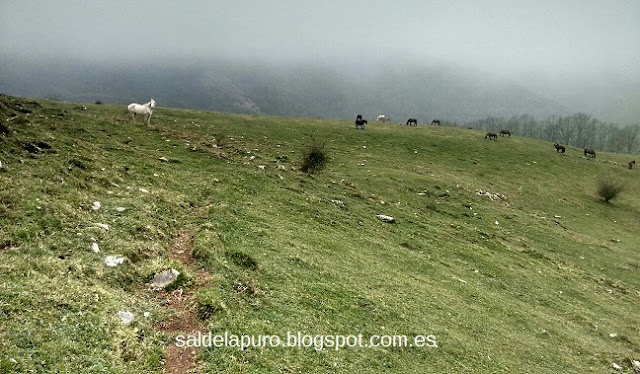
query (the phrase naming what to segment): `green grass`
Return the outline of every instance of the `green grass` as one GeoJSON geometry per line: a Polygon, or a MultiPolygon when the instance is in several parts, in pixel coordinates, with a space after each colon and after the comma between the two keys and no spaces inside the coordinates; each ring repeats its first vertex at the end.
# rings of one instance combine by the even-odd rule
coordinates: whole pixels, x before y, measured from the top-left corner
{"type": "MultiPolygon", "coordinates": [[[[628,155],[599,153],[596,159],[584,159],[580,149],[568,148],[565,155],[557,154],[551,143],[519,137],[486,141],[480,131],[434,126],[407,127],[394,124],[373,124],[358,132],[350,121],[247,116],[157,107],[149,127],[133,124],[122,106],[78,104],[15,99],[33,113],[19,113],[12,98],[1,97],[0,117],[11,132],[0,136],[0,347],[0,372],[161,373],[164,347],[173,337],[155,330],[153,324],[169,317],[171,312],[145,285],[155,272],[179,265],[168,255],[172,240],[180,231],[191,234],[197,265],[214,275],[209,287],[197,290],[198,307],[208,332],[284,336],[289,331],[311,334],[434,334],[439,348],[264,349],[198,348],[197,372],[352,372],[579,373],[612,371],[612,361],[631,373],[630,360],[640,358],[640,208],[638,170],[627,170],[628,155]],[[312,175],[301,172],[302,154],[313,141],[325,141],[329,161],[323,170],[312,175]],[[597,195],[597,176],[606,172],[626,181],[628,189],[606,205],[597,195]],[[103,265],[105,255],[125,255],[126,263],[114,269],[103,265]],[[130,326],[121,326],[116,311],[129,310],[137,317],[130,326]],[[496,200],[475,194],[478,189],[507,196],[496,200]],[[393,215],[396,224],[381,223],[375,214],[393,215]],[[101,201],[102,209],[91,210],[92,201],[101,201]],[[94,227],[97,222],[110,225],[109,231],[94,227]],[[43,141],[50,149],[28,147],[43,141]],[[102,252],[90,251],[94,238],[102,252]]],[[[194,288],[193,274],[187,274],[184,289],[194,288]]]]}

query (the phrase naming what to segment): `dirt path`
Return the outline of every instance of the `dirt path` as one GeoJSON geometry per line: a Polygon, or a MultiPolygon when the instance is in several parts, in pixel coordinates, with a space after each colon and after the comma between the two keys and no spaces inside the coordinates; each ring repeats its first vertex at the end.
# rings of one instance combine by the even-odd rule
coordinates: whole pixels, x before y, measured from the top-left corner
{"type": "MultiPolygon", "coordinates": [[[[204,269],[196,270],[196,263],[192,253],[192,238],[187,232],[180,232],[175,239],[170,251],[173,259],[180,262],[183,266],[191,271],[195,271],[195,286],[190,288],[186,291],[179,289],[169,292],[162,291],[158,297],[159,301],[166,304],[176,314],[168,320],[155,324],[156,330],[174,336],[178,334],[193,334],[204,329],[204,325],[197,315],[195,301],[195,294],[197,290],[207,285],[211,275],[204,269]]],[[[172,339],[170,344],[166,346],[163,371],[167,374],[182,374],[189,373],[195,368],[196,354],[195,348],[183,348],[177,347],[172,339]]]]}

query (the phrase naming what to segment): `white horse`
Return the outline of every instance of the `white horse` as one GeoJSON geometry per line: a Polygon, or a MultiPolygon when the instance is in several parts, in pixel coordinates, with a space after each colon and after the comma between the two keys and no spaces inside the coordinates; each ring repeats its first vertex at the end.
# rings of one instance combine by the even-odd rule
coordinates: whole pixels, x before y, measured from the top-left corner
{"type": "Polygon", "coordinates": [[[389,117],[382,114],[377,117],[376,121],[379,122],[386,123],[384,122],[390,121],[390,119],[389,117]]]}
{"type": "Polygon", "coordinates": [[[128,110],[132,115],[134,121],[135,123],[135,115],[145,115],[145,122],[150,125],[150,119],[156,104],[155,100],[152,98],[150,102],[142,105],[135,103],[128,105],[128,110]]]}

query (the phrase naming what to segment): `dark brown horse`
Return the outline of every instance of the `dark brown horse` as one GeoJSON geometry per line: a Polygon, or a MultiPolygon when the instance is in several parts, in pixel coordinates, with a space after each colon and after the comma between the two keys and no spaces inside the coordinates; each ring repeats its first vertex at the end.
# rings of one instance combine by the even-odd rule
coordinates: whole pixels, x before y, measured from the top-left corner
{"type": "Polygon", "coordinates": [[[406,124],[407,125],[412,125],[417,126],[417,119],[413,118],[409,118],[406,124]]]}
{"type": "Polygon", "coordinates": [[[485,139],[494,140],[498,141],[497,140],[498,135],[496,133],[492,132],[488,132],[485,137],[485,139]]]}
{"type": "Polygon", "coordinates": [[[557,152],[565,153],[565,148],[564,146],[557,143],[555,143],[554,146],[555,147],[557,152]]]}
{"type": "Polygon", "coordinates": [[[631,161],[630,161],[628,165],[629,167],[629,169],[633,169],[633,168],[635,164],[635,160],[631,161]]]}
{"type": "Polygon", "coordinates": [[[584,151],[585,158],[586,157],[590,157],[595,158],[596,156],[596,154],[594,150],[593,149],[589,149],[585,148],[584,151]]]}
{"type": "Polygon", "coordinates": [[[441,125],[441,124],[440,120],[436,119],[434,119],[431,124],[432,125],[437,125],[437,126],[441,125]]]}
{"type": "Polygon", "coordinates": [[[509,137],[511,136],[511,132],[510,131],[505,129],[501,129],[500,132],[500,136],[508,135],[509,137]]]}

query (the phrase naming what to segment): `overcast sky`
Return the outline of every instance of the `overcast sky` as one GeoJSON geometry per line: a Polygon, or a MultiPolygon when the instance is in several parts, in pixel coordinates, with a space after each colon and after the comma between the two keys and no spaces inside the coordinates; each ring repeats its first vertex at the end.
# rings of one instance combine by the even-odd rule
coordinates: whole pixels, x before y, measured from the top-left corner
{"type": "Polygon", "coordinates": [[[426,62],[454,61],[458,64],[496,72],[524,73],[537,72],[552,74],[612,72],[637,78],[640,65],[640,0],[573,1],[569,0],[476,0],[470,1],[388,0],[331,0],[313,1],[291,0],[195,0],[191,1],[163,0],[48,1],[0,0],[0,54],[10,56],[82,58],[105,62],[144,58],[160,63],[169,57],[189,61],[221,56],[256,61],[340,60],[413,59],[426,62]]]}

